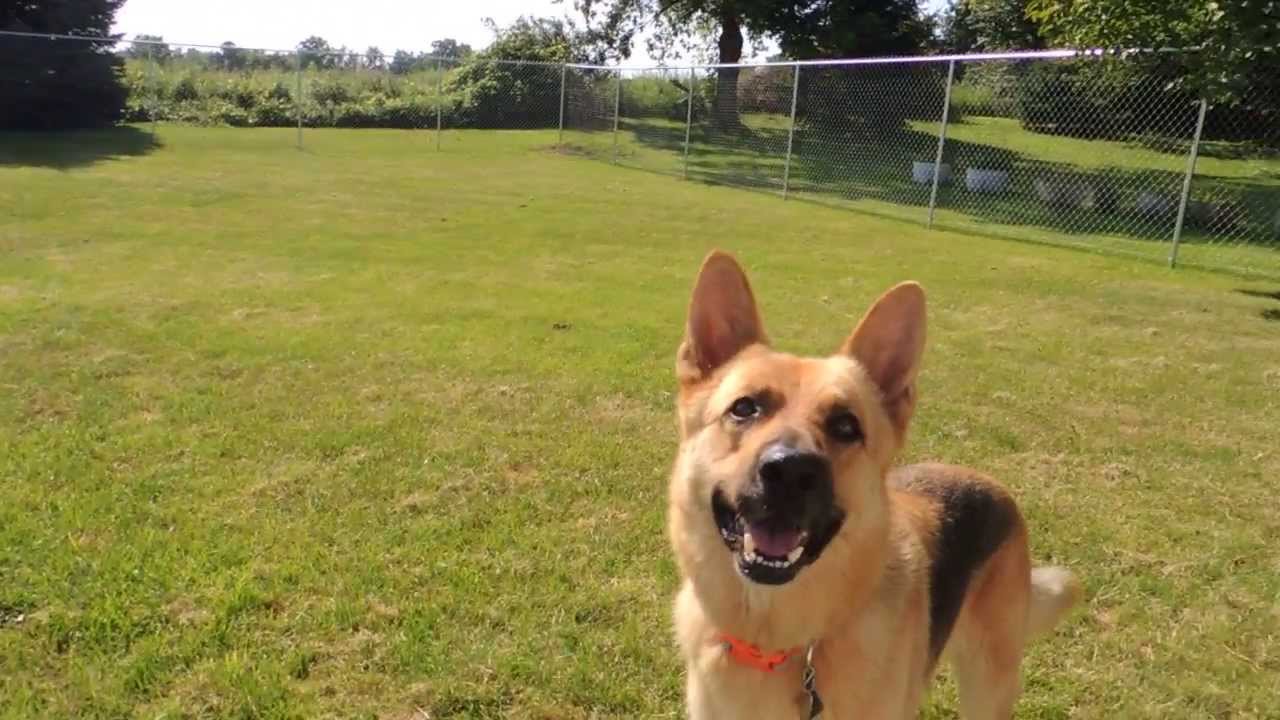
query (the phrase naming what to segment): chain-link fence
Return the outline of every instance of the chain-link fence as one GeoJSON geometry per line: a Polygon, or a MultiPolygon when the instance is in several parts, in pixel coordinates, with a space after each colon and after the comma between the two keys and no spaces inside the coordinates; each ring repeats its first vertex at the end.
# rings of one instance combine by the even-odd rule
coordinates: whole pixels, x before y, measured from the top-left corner
{"type": "Polygon", "coordinates": [[[1280,98],[1264,88],[1229,103],[1203,99],[1183,89],[1169,63],[1152,63],[1135,54],[1049,52],[975,56],[638,69],[502,60],[480,55],[460,60],[413,53],[284,51],[0,34],[0,128],[63,129],[76,111],[63,101],[78,92],[76,75],[62,71],[71,45],[91,43],[97,54],[111,56],[126,86],[121,120],[154,130],[164,123],[289,129],[289,140],[305,147],[309,128],[381,128],[429,133],[417,137],[438,149],[487,147],[482,130],[540,131],[562,151],[698,181],[739,186],[965,231],[1098,249],[1280,278],[1280,98]],[[43,72],[59,81],[35,95],[29,75],[43,72]]]}
{"type": "MultiPolygon", "coordinates": [[[[579,143],[570,135],[561,142],[572,149],[622,164],[714,183],[746,187],[964,231],[1082,247],[1263,276],[1280,277],[1280,98],[1258,96],[1216,105],[1181,89],[1176,77],[1130,54],[1054,52],[975,56],[621,70],[574,68],[574,74],[599,73],[617,92],[617,131],[607,142],[579,143]]],[[[604,92],[589,96],[602,132],[610,121],[604,92]]],[[[569,93],[567,115],[575,117],[578,94],[569,93]]]]}

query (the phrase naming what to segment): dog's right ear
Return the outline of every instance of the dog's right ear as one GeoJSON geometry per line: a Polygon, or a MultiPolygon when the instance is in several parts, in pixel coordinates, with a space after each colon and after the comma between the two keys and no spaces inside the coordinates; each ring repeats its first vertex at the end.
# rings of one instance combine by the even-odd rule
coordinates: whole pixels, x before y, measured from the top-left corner
{"type": "Polygon", "coordinates": [[[720,251],[713,251],[705,259],[698,276],[691,300],[684,339],[677,353],[676,373],[681,384],[693,384],[702,381],[749,345],[767,342],[762,323],[747,277],[733,257],[720,251]]]}

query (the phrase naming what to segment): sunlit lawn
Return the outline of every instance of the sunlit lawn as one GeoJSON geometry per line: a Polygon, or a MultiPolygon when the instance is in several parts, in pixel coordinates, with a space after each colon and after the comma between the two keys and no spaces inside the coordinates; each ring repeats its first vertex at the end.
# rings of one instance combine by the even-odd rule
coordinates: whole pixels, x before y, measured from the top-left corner
{"type": "MultiPolygon", "coordinates": [[[[674,446],[672,364],[696,264],[713,245],[735,251],[751,271],[774,339],[797,352],[831,351],[877,293],[900,279],[920,279],[931,296],[930,344],[910,456],[973,464],[1009,482],[1028,512],[1036,558],[1072,565],[1088,585],[1088,605],[1029,655],[1020,718],[1274,718],[1280,690],[1280,518],[1273,485],[1280,474],[1280,286],[984,237],[621,168],[551,150],[556,133],[446,132],[440,153],[430,132],[309,130],[299,152],[292,131],[161,127],[158,148],[142,133],[0,139],[0,717],[252,717],[507,718],[678,717],[682,681],[667,618],[676,580],[663,529],[665,477],[674,446]]],[[[944,681],[926,716],[954,718],[954,697],[944,681]]]]}

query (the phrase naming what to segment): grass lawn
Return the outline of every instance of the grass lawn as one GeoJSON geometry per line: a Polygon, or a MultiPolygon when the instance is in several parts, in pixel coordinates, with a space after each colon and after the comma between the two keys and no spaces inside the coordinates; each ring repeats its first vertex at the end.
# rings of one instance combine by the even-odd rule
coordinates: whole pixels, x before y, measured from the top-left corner
{"type": "MultiPolygon", "coordinates": [[[[665,476],[674,448],[672,364],[693,272],[710,246],[734,250],[752,272],[773,337],[798,352],[832,351],[876,294],[902,278],[920,279],[931,294],[931,338],[909,458],[971,463],[1006,480],[1025,504],[1035,556],[1075,567],[1088,587],[1088,606],[1029,654],[1020,718],[1275,718],[1280,687],[1280,449],[1280,286],[1066,250],[996,240],[623,169],[549,150],[555,133],[447,132],[439,154],[430,132],[308,130],[306,151],[293,150],[291,131],[161,127],[158,149],[129,134],[0,138],[0,717],[678,718],[682,678],[667,619],[676,580],[664,533],[665,476]]],[[[925,717],[954,718],[954,694],[944,680],[925,717]]]]}

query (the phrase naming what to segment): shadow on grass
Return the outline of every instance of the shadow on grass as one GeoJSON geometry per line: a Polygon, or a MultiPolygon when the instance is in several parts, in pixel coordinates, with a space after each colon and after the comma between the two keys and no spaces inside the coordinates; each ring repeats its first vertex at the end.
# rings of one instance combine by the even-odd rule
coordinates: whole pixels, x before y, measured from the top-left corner
{"type": "MultiPolygon", "coordinates": [[[[1011,149],[948,138],[943,161],[952,166],[953,178],[939,187],[938,209],[960,212],[980,223],[1035,227],[1067,235],[1107,234],[1163,242],[1172,237],[1184,173],[1157,169],[1114,167],[1090,168],[1038,159],[1011,149]],[[1008,171],[1007,183],[996,193],[966,188],[965,172],[972,167],[1008,171]]],[[[936,135],[907,127],[861,126],[851,123],[837,131],[801,122],[794,133],[789,187],[796,192],[845,200],[874,200],[902,206],[928,207],[931,183],[912,180],[913,162],[933,163],[937,146],[936,135]]],[[[1198,173],[1185,220],[1184,244],[1229,242],[1277,247],[1280,242],[1272,225],[1280,200],[1280,180],[1265,174],[1256,178],[1226,178],[1198,173]]],[[[690,137],[688,177],[709,184],[743,186],[758,189],[781,189],[788,139],[787,128],[752,127],[748,124],[725,129],[706,124],[695,126],[690,137]]],[[[684,124],[661,120],[628,119],[620,128],[646,149],[684,153],[684,124]]]]}
{"type": "Polygon", "coordinates": [[[118,126],[99,130],[67,132],[0,132],[0,166],[34,167],[65,170],[92,165],[99,162],[148,154],[161,146],[148,131],[131,126],[118,126]]]}
{"type": "Polygon", "coordinates": [[[1272,292],[1249,289],[1238,289],[1236,292],[1247,296],[1275,300],[1280,302],[1280,290],[1272,292]]]}
{"type": "MultiPolygon", "coordinates": [[[[1267,291],[1251,289],[1236,289],[1237,293],[1251,297],[1280,301],[1280,290],[1272,291],[1267,291]]],[[[1280,321],[1280,308],[1272,307],[1263,309],[1258,313],[1262,319],[1270,321],[1280,321]]]]}

